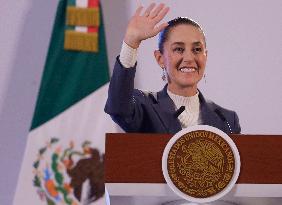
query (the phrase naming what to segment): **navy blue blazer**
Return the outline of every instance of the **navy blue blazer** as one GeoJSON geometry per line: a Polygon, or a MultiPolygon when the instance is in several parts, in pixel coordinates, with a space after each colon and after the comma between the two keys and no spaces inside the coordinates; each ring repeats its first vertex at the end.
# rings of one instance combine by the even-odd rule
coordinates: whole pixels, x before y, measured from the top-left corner
{"type": "MultiPolygon", "coordinates": [[[[117,58],[114,68],[112,77],[110,82],[107,101],[105,107],[105,112],[109,114],[116,123],[127,132],[144,133],[167,133],[174,134],[181,130],[181,125],[176,115],[174,103],[167,93],[167,85],[160,91],[156,93],[146,92],[136,89],[134,89],[134,80],[136,69],[136,65],[132,68],[124,68],[117,58]]],[[[228,134],[233,133],[240,133],[241,131],[237,114],[233,111],[225,109],[210,101],[207,101],[199,90],[200,110],[200,116],[201,124],[205,125],[209,125],[217,128],[228,134]]]]}

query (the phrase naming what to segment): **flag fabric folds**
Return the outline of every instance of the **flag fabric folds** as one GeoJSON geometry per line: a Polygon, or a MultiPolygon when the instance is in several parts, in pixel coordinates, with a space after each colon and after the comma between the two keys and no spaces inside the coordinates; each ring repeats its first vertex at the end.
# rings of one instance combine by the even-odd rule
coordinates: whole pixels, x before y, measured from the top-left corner
{"type": "Polygon", "coordinates": [[[70,205],[105,204],[104,173],[104,145],[106,132],[115,132],[117,128],[110,118],[105,114],[103,110],[107,95],[109,75],[102,10],[98,0],[60,0],[58,5],[57,12],[45,65],[35,110],[25,152],[14,200],[14,205],[26,204],[47,205],[65,204],[70,205]]]}

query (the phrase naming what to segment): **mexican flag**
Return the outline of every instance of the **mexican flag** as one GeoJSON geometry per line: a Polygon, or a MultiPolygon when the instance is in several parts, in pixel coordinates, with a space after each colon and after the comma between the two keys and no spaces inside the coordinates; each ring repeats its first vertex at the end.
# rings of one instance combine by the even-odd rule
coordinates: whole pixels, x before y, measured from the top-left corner
{"type": "Polygon", "coordinates": [[[96,205],[105,204],[104,171],[104,145],[106,132],[116,132],[118,128],[104,112],[104,107],[107,95],[109,76],[106,46],[101,6],[97,0],[60,0],[58,5],[57,12],[39,92],[31,128],[28,139],[14,200],[14,205],[64,205],[85,205],[92,204],[96,205]]]}

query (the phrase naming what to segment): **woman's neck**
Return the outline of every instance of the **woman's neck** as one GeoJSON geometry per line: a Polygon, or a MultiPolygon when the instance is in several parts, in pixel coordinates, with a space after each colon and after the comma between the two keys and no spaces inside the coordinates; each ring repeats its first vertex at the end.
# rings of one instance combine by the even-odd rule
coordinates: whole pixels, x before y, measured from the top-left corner
{"type": "Polygon", "coordinates": [[[196,95],[198,91],[197,88],[197,86],[186,87],[182,88],[175,88],[177,87],[170,85],[172,84],[168,84],[168,90],[172,93],[176,95],[187,97],[190,97],[196,95]]]}

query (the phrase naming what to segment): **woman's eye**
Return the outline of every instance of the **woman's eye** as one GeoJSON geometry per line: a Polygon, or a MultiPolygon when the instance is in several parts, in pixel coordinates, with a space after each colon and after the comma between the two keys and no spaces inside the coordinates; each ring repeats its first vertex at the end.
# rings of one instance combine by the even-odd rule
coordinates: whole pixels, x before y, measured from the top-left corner
{"type": "Polygon", "coordinates": [[[180,52],[182,53],[184,50],[184,48],[178,47],[177,47],[173,49],[173,51],[180,52]]]}
{"type": "Polygon", "coordinates": [[[203,49],[201,47],[197,47],[193,49],[193,52],[196,53],[201,53],[203,49]]]}

